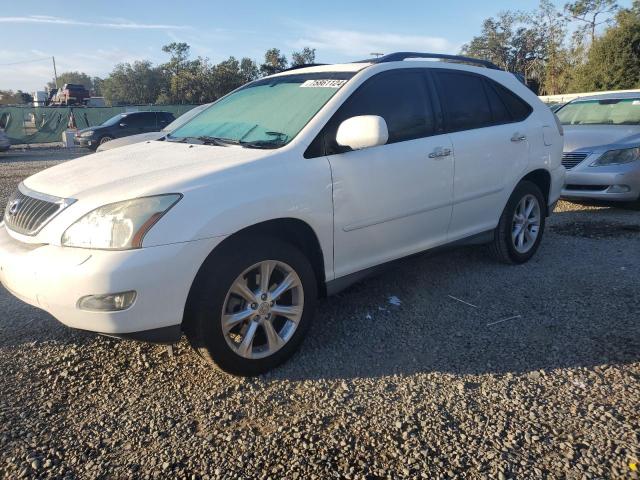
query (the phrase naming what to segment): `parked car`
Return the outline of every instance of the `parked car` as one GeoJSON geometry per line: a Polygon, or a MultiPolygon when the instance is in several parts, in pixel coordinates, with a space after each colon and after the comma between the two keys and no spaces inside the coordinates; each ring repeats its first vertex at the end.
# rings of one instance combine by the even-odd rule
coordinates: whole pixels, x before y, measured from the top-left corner
{"type": "Polygon", "coordinates": [[[52,167],[27,178],[9,200],[0,234],[0,281],[16,296],[47,311],[67,326],[126,338],[169,343],[177,342],[183,332],[200,355],[231,374],[252,375],[267,371],[291,356],[310,328],[318,297],[336,293],[385,263],[442,245],[487,243],[498,260],[516,265],[528,261],[539,248],[547,218],[559,196],[564,179],[561,130],[552,112],[513,75],[487,62],[447,56],[485,66],[427,61],[402,61],[406,58],[443,58],[434,54],[399,53],[350,64],[319,66],[284,72],[249,83],[226,96],[169,135],[166,141],[134,144],[52,167]]]}
{"type": "Polygon", "coordinates": [[[11,144],[9,138],[6,134],[2,128],[0,128],[0,152],[8,151],[10,148],[11,144]]]}
{"type": "Polygon", "coordinates": [[[210,103],[195,107],[180,116],[161,130],[156,132],[143,133],[120,138],[103,143],[98,146],[97,151],[100,152],[136,143],[157,140],[165,138],[168,133],[176,129],[201,112],[210,106],[210,103]]]}
{"type": "Polygon", "coordinates": [[[563,163],[567,170],[566,184],[562,191],[562,197],[569,199],[590,199],[620,201],[640,201],[640,93],[611,93],[579,98],[567,104],[556,112],[564,128],[565,136],[563,163]]]}
{"type": "Polygon", "coordinates": [[[116,115],[97,127],[90,127],[78,131],[73,142],[77,145],[95,150],[101,145],[114,139],[139,134],[160,131],[175,119],[172,113],[168,112],[133,112],[123,113],[116,115]]]}
{"type": "Polygon", "coordinates": [[[53,97],[52,104],[59,105],[82,105],[90,96],[90,92],[82,84],[64,84],[64,86],[56,92],[55,97],[53,97]]]}

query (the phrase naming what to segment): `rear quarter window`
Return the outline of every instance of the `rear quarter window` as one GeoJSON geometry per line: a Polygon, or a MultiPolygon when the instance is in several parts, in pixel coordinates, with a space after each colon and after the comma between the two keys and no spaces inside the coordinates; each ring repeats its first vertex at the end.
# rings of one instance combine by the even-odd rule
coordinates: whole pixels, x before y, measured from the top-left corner
{"type": "Polygon", "coordinates": [[[520,122],[527,118],[532,113],[532,107],[513,92],[496,82],[491,81],[492,84],[510,112],[514,122],[520,122]]]}

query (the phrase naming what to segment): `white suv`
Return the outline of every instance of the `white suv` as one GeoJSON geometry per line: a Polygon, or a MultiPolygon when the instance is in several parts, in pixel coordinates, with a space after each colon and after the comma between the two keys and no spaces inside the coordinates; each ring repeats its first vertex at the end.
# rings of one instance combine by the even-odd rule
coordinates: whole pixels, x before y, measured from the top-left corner
{"type": "Polygon", "coordinates": [[[229,373],[252,376],[275,366],[291,356],[310,327],[318,296],[334,293],[358,279],[371,268],[414,253],[451,243],[489,243],[500,261],[522,264],[535,253],[541,240],[546,218],[558,198],[564,179],[562,132],[550,110],[514,76],[486,62],[443,56],[447,59],[480,63],[482,67],[452,62],[404,61],[408,57],[442,58],[438,55],[401,53],[351,64],[318,66],[292,70],[249,83],[216,102],[162,141],[146,142],[73,160],[26,178],[8,203],[0,233],[0,280],[16,297],[45,310],[70,327],[141,340],[172,343],[184,332],[196,351],[229,373]]]}

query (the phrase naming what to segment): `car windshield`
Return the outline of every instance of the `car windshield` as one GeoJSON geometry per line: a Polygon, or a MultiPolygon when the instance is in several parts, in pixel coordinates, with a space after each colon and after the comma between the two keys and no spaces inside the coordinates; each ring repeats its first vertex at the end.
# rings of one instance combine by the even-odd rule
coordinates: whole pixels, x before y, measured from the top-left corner
{"type": "Polygon", "coordinates": [[[195,107],[177,118],[161,130],[164,132],[170,132],[178,128],[183,125],[204,110],[212,105],[210,103],[195,107]]]}
{"type": "Polygon", "coordinates": [[[635,99],[611,99],[593,100],[575,101],[568,104],[556,112],[557,115],[563,125],[640,125],[640,97],[635,99]]]}
{"type": "Polygon", "coordinates": [[[100,125],[101,126],[112,126],[119,122],[119,121],[127,115],[123,114],[118,114],[113,117],[112,117],[100,125]]]}
{"type": "Polygon", "coordinates": [[[317,72],[306,74],[292,74],[268,78],[248,84],[235,92],[223,98],[176,130],[171,133],[168,139],[174,141],[186,140],[191,138],[208,140],[206,143],[218,145],[218,140],[256,148],[277,148],[289,143],[339,89],[343,85],[353,76],[355,72],[317,72]]]}

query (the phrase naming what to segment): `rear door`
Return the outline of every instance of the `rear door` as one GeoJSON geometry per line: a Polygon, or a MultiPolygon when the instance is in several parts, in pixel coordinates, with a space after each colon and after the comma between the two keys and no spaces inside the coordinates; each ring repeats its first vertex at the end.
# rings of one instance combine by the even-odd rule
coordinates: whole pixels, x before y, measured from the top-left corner
{"type": "Polygon", "coordinates": [[[454,201],[448,240],[452,241],[495,228],[504,207],[505,196],[509,195],[516,179],[526,168],[529,158],[528,130],[526,124],[516,120],[501,95],[501,86],[481,75],[459,70],[434,69],[437,86],[444,110],[446,127],[451,136],[455,156],[454,201]]]}
{"type": "Polygon", "coordinates": [[[336,278],[440,244],[445,242],[451,211],[453,172],[452,146],[449,136],[438,131],[432,90],[428,87],[426,70],[414,68],[382,72],[365,81],[345,102],[323,130],[325,151],[332,169],[334,209],[334,255],[336,278]],[[338,127],[343,120],[360,115],[378,115],[385,119],[389,132],[389,140],[386,145],[355,151],[337,145],[335,138],[338,127]]]}

